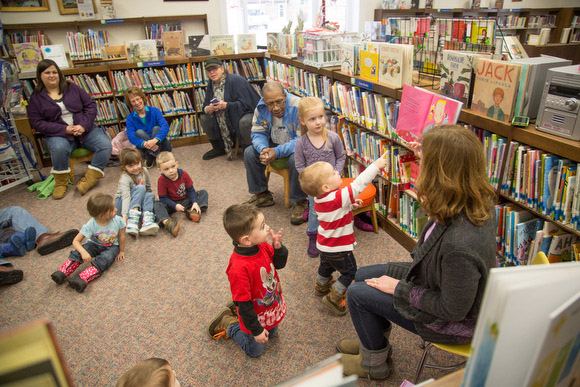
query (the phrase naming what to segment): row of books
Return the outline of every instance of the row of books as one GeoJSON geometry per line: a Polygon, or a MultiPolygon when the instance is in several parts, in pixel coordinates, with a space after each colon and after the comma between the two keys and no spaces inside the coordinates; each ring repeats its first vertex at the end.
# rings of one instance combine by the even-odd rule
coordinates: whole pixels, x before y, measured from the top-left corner
{"type": "Polygon", "coordinates": [[[109,138],[111,141],[118,133],[119,135],[120,131],[125,130],[125,127],[118,124],[114,125],[100,126],[100,127],[105,133],[109,138]]]}
{"type": "Polygon", "coordinates": [[[6,44],[1,44],[2,50],[2,57],[16,57],[16,54],[13,45],[20,43],[37,43],[38,47],[48,44],[48,40],[47,36],[44,32],[40,30],[32,34],[25,30],[24,33],[5,33],[4,36],[6,40],[6,44]]]}
{"type": "Polygon", "coordinates": [[[115,103],[111,100],[103,99],[105,100],[96,100],[97,111],[97,115],[95,121],[96,124],[101,124],[114,123],[118,122],[118,118],[117,111],[115,108],[115,103]]]}
{"type": "Polygon", "coordinates": [[[173,24],[153,24],[145,26],[145,33],[146,39],[156,40],[158,45],[163,45],[162,36],[162,32],[173,31],[183,31],[182,23],[175,23],[173,24]]]}
{"type": "Polygon", "coordinates": [[[498,16],[497,20],[498,26],[498,27],[503,28],[524,28],[526,25],[527,17],[520,16],[514,15],[506,15],[504,16],[498,16]]]}
{"type": "Polygon", "coordinates": [[[156,94],[149,94],[148,97],[150,105],[159,108],[165,115],[170,114],[176,114],[190,112],[194,112],[194,109],[190,99],[188,93],[180,91],[173,91],[171,97],[168,93],[156,94]]]}
{"type": "Polygon", "coordinates": [[[199,133],[196,116],[192,115],[186,115],[175,118],[171,121],[169,130],[168,134],[168,138],[173,138],[186,137],[197,136],[199,133]]]}
{"type": "Polygon", "coordinates": [[[257,51],[257,39],[256,34],[248,33],[250,34],[226,35],[192,35],[188,37],[190,53],[191,57],[199,56],[222,55],[229,55],[237,53],[249,53],[257,51]]]}
{"type": "Polygon", "coordinates": [[[199,111],[203,105],[204,99],[205,101],[206,92],[205,88],[198,88],[194,89],[194,102],[199,111]]]}
{"type": "MultiPolygon", "coordinates": [[[[410,44],[400,44],[369,42],[362,42],[360,48],[360,63],[347,63],[348,56],[353,57],[353,61],[357,60],[357,53],[346,53],[342,59],[341,70],[349,74],[349,68],[352,69],[360,68],[360,76],[371,81],[377,81],[388,85],[395,88],[399,88],[406,84],[412,84],[413,59],[413,54],[414,46],[410,44]]],[[[347,49],[354,46],[348,45],[342,47],[341,54],[347,49]]]]}
{"type": "Polygon", "coordinates": [[[507,161],[503,172],[504,176],[501,187],[501,193],[512,198],[518,202],[524,204],[550,218],[568,225],[574,229],[580,230],[580,180],[577,175],[580,164],[564,158],[512,141],[507,152],[507,161]]]}
{"type": "Polygon", "coordinates": [[[85,91],[92,97],[101,97],[113,95],[113,91],[108,81],[107,77],[97,74],[93,76],[86,74],[76,74],[74,75],[66,76],[66,78],[74,83],[80,87],[85,91]]]}
{"type": "Polygon", "coordinates": [[[118,94],[122,93],[132,86],[140,87],[143,91],[165,90],[183,87],[191,87],[193,82],[191,78],[188,65],[185,64],[174,67],[161,67],[155,68],[133,69],[121,70],[112,72],[113,90],[118,94]]]}
{"type": "Polygon", "coordinates": [[[66,32],[66,38],[70,57],[72,61],[76,61],[96,59],[104,59],[105,56],[103,52],[108,42],[103,40],[104,34],[90,30],[87,32],[66,32]]]}
{"type": "Polygon", "coordinates": [[[557,16],[555,15],[533,15],[529,17],[528,27],[530,28],[553,27],[556,25],[556,20],[557,16]]]}

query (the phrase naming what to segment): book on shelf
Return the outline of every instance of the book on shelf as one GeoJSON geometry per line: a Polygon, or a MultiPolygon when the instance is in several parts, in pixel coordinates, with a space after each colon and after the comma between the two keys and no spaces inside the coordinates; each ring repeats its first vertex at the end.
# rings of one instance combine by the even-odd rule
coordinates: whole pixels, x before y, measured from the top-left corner
{"type": "Polygon", "coordinates": [[[480,58],[477,62],[475,77],[474,88],[471,107],[476,113],[505,122],[510,122],[514,114],[514,110],[517,94],[518,85],[520,81],[521,66],[520,65],[484,58],[480,58]]]}
{"type": "Polygon", "coordinates": [[[360,55],[360,77],[372,81],[378,81],[378,79],[379,53],[365,50],[361,50],[360,55]]]}
{"type": "Polygon", "coordinates": [[[209,56],[211,52],[209,35],[191,35],[188,37],[189,47],[190,53],[192,57],[201,56],[209,56]]]}
{"type": "Polygon", "coordinates": [[[113,3],[113,0],[100,0],[101,19],[114,19],[116,18],[116,14],[113,3]]]}
{"type": "Polygon", "coordinates": [[[235,44],[233,35],[210,35],[210,39],[211,55],[230,55],[235,54],[235,44]]]}
{"type": "Polygon", "coordinates": [[[540,32],[538,40],[538,45],[545,45],[549,42],[550,38],[551,29],[549,28],[542,28],[540,31],[540,32]]]}
{"type": "Polygon", "coordinates": [[[570,27],[566,27],[568,28],[563,28],[562,31],[560,39],[560,43],[565,44],[569,43],[571,34],[572,32],[572,28],[570,27]]]}
{"type": "Polygon", "coordinates": [[[146,39],[144,40],[138,40],[130,41],[127,45],[127,52],[132,62],[141,62],[154,61],[158,59],[158,55],[157,46],[156,40],[152,39],[146,39]]]}
{"type": "Polygon", "coordinates": [[[256,34],[237,34],[237,53],[248,53],[257,51],[257,41],[256,34]]]}
{"type": "Polygon", "coordinates": [[[440,66],[441,81],[440,86],[441,94],[453,99],[460,101],[467,107],[473,90],[472,86],[474,79],[474,70],[476,66],[479,55],[473,52],[448,50],[443,50],[442,59],[440,66]]]}
{"type": "Polygon", "coordinates": [[[341,63],[341,72],[343,72],[350,76],[356,75],[360,74],[359,58],[360,52],[360,43],[346,43],[341,43],[340,57],[341,63]]]}
{"type": "MultiPolygon", "coordinates": [[[[576,262],[539,265],[519,267],[491,268],[472,341],[472,353],[467,362],[462,385],[467,387],[476,386],[527,386],[528,374],[538,369],[536,361],[544,343],[540,338],[544,338],[551,327],[551,313],[566,304],[580,292],[580,283],[578,279],[580,267],[576,262]]],[[[576,330],[573,341],[579,336],[576,330]]],[[[577,331],[580,327],[575,325],[577,331]]]]}
{"type": "Polygon", "coordinates": [[[64,48],[63,44],[58,44],[52,45],[41,46],[41,51],[43,59],[51,59],[57,64],[60,69],[66,69],[70,67],[64,48]]]}
{"type": "Polygon", "coordinates": [[[305,41],[304,38],[304,31],[297,31],[295,32],[296,38],[296,49],[297,59],[299,60],[303,60],[304,58],[305,41]]]}
{"type": "Polygon", "coordinates": [[[509,59],[516,59],[527,58],[529,57],[520,41],[517,36],[504,36],[502,39],[502,51],[508,54],[509,59]]]}
{"type": "Polygon", "coordinates": [[[40,48],[38,42],[25,42],[23,43],[13,43],[12,45],[14,52],[16,63],[20,73],[35,73],[37,64],[42,60],[42,56],[40,48]]]}
{"type": "Polygon", "coordinates": [[[398,136],[407,141],[420,141],[422,134],[436,125],[449,124],[455,124],[459,116],[462,107],[462,103],[422,88],[403,85],[403,90],[398,118],[396,128],[396,132],[398,136]]]}
{"type": "Polygon", "coordinates": [[[164,55],[167,58],[185,58],[183,31],[164,31],[161,33],[164,55]]]}
{"type": "Polygon", "coordinates": [[[403,84],[412,85],[413,53],[413,45],[407,44],[398,44],[382,43],[379,48],[379,62],[378,81],[384,83],[388,84],[396,88],[401,88],[403,84]]]}
{"type": "Polygon", "coordinates": [[[267,35],[267,49],[269,53],[275,53],[275,54],[279,53],[279,33],[273,32],[268,32],[267,35]]]}
{"type": "Polygon", "coordinates": [[[550,263],[554,263],[571,261],[574,259],[573,244],[577,243],[580,238],[574,234],[563,232],[559,232],[555,234],[551,240],[550,245],[547,256],[550,263]]]}

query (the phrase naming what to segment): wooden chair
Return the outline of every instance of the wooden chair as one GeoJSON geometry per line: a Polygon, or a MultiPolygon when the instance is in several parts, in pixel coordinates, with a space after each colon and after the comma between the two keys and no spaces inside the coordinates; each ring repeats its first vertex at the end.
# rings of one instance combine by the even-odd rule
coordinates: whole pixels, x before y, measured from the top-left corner
{"type": "Polygon", "coordinates": [[[74,169],[74,165],[83,162],[89,162],[93,159],[94,153],[84,148],[77,148],[71,152],[69,159],[69,170],[70,168],[69,176],[70,182],[75,185],[74,169]]]}
{"type": "Polygon", "coordinates": [[[448,345],[426,342],[425,341],[424,351],[418,367],[416,373],[414,382],[416,385],[418,381],[422,372],[424,367],[430,368],[434,368],[444,370],[451,370],[465,364],[472,351],[471,346],[471,342],[466,344],[460,345],[448,345]],[[461,356],[466,358],[465,361],[449,366],[442,366],[431,364],[427,364],[426,361],[428,354],[433,347],[435,347],[441,350],[457,355],[461,356]]]}
{"type": "MultiPolygon", "coordinates": [[[[353,216],[367,211],[371,211],[371,219],[373,227],[373,231],[378,234],[378,224],[375,206],[375,201],[376,189],[373,184],[369,184],[359,195],[356,199],[361,199],[363,202],[361,207],[353,211],[353,216]]],[[[354,181],[354,178],[342,178],[343,182],[341,188],[350,184],[354,181]]]]}
{"type": "Polygon", "coordinates": [[[272,164],[266,166],[265,175],[268,183],[271,172],[279,175],[283,178],[284,182],[284,189],[285,207],[289,208],[291,205],[289,197],[290,195],[290,191],[289,170],[286,163],[288,158],[276,159],[272,164]]]}

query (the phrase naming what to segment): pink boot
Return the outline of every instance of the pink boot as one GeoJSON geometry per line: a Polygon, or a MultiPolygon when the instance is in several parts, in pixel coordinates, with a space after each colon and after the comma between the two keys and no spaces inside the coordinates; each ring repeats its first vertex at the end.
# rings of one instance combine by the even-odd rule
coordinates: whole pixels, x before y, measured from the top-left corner
{"type": "Polygon", "coordinates": [[[358,216],[358,215],[354,217],[354,226],[358,228],[359,230],[369,232],[374,232],[374,230],[373,225],[365,222],[358,216]]]}
{"type": "Polygon", "coordinates": [[[91,265],[91,266],[84,270],[79,275],[69,279],[69,286],[76,290],[77,292],[82,293],[86,287],[88,283],[100,276],[100,274],[97,268],[91,265]]]}
{"type": "Polygon", "coordinates": [[[70,276],[80,265],[81,263],[67,259],[67,261],[56,271],[51,275],[52,280],[58,284],[62,284],[66,278],[70,276]]]}
{"type": "Polygon", "coordinates": [[[307,235],[309,236],[309,244],[307,252],[308,256],[312,258],[315,258],[319,256],[319,251],[316,244],[317,240],[317,232],[315,231],[313,232],[307,231],[307,235]]]}

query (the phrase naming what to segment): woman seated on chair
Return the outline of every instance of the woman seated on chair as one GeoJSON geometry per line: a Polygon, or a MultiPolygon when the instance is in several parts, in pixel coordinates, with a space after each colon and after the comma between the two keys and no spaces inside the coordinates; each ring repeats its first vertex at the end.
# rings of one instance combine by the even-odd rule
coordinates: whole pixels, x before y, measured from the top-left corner
{"type": "Polygon", "coordinates": [[[147,99],[145,93],[138,87],[129,87],[124,94],[125,103],[134,110],[128,116],[126,120],[127,136],[130,142],[138,148],[147,168],[154,167],[156,156],[163,151],[171,152],[172,148],[171,144],[167,136],[169,132],[169,126],[160,109],[155,107],[146,105],[147,99]]]}
{"type": "Polygon", "coordinates": [[[55,181],[55,186],[53,194],[54,199],[62,199],[66,192],[69,179],[69,161],[70,153],[78,147],[83,147],[95,153],[85,175],[77,184],[77,190],[83,195],[96,184],[98,180],[104,176],[104,171],[112,151],[111,142],[101,127],[95,127],[94,123],[97,113],[96,103],[85,91],[75,84],[65,79],[57,64],[53,60],[45,59],[38,63],[36,73],[37,84],[30,99],[28,107],[28,116],[31,126],[38,132],[44,135],[46,143],[50,151],[53,166],[52,171],[55,181]]]}
{"type": "Polygon", "coordinates": [[[413,262],[393,262],[360,268],[356,274],[354,283],[349,286],[347,299],[352,321],[359,338],[341,340],[337,346],[338,351],[346,354],[342,358],[345,375],[355,374],[373,379],[386,379],[389,375],[388,359],[393,355],[389,337],[394,323],[430,342],[445,344],[463,344],[469,342],[472,338],[489,271],[495,265],[495,248],[494,191],[486,176],[485,159],[481,144],[472,132],[460,125],[441,125],[424,134],[421,152],[418,143],[411,143],[411,147],[422,160],[417,183],[417,196],[429,219],[412,253],[413,262]]]}

